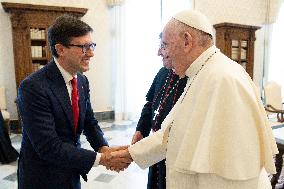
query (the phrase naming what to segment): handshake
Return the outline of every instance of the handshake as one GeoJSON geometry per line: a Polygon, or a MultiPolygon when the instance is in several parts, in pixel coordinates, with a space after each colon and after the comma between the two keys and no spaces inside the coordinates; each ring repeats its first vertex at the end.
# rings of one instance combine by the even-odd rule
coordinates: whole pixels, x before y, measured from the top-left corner
{"type": "Polygon", "coordinates": [[[122,171],[128,167],[132,161],[133,161],[129,152],[128,149],[129,146],[110,147],[104,146],[102,147],[101,147],[99,151],[101,154],[101,158],[99,164],[104,166],[109,170],[115,171],[118,172],[122,171]]]}

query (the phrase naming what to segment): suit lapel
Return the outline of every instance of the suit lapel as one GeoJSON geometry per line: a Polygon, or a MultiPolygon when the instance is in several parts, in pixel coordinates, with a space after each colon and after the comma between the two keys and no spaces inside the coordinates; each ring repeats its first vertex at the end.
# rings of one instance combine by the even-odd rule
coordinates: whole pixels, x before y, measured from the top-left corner
{"type": "Polygon", "coordinates": [[[56,97],[60,103],[62,108],[63,109],[70,124],[69,124],[72,128],[74,131],[74,126],[72,108],[70,98],[68,93],[66,85],[62,75],[61,74],[54,61],[51,61],[48,66],[48,73],[47,71],[48,76],[50,79],[50,83],[51,89],[56,97]]]}
{"type": "Polygon", "coordinates": [[[79,113],[80,111],[79,115],[78,128],[79,130],[83,128],[80,127],[82,127],[85,113],[84,114],[85,110],[85,105],[84,107],[85,97],[84,88],[82,76],[79,73],[77,79],[78,83],[79,99],[79,113]]]}

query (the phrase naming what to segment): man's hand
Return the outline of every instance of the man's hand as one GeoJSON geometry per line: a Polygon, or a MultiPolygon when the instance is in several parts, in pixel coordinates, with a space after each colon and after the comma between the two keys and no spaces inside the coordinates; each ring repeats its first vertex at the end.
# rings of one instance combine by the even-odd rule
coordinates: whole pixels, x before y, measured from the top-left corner
{"type": "Polygon", "coordinates": [[[143,137],[143,136],[140,131],[136,131],[133,136],[131,144],[132,146],[134,144],[144,138],[143,137]]]}
{"type": "Polygon", "coordinates": [[[98,151],[100,153],[109,153],[115,151],[126,149],[130,146],[128,145],[124,145],[126,146],[116,146],[112,147],[106,146],[101,147],[98,151]]]}
{"type": "Polygon", "coordinates": [[[124,169],[128,167],[131,162],[130,160],[122,157],[115,157],[110,153],[115,152],[120,150],[124,150],[128,148],[128,146],[124,146],[112,147],[104,146],[100,148],[99,151],[101,154],[101,158],[99,164],[105,166],[109,171],[109,169],[117,172],[123,171],[124,169]]]}
{"type": "Polygon", "coordinates": [[[133,160],[128,150],[128,149],[129,148],[117,151],[111,152],[110,156],[111,155],[114,159],[119,159],[129,163],[130,164],[133,160]]]}

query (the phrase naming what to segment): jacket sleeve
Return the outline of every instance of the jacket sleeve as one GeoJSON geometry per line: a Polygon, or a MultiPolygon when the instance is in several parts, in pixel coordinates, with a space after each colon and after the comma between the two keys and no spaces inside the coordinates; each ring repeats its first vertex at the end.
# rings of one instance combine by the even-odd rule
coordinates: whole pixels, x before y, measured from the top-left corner
{"type": "Polygon", "coordinates": [[[92,109],[90,101],[90,95],[89,84],[88,79],[84,76],[83,76],[85,80],[84,84],[86,104],[86,113],[84,123],[84,134],[92,147],[95,151],[98,151],[100,147],[104,146],[108,146],[108,144],[104,137],[102,136],[104,135],[94,115],[93,109],[92,109]]]}

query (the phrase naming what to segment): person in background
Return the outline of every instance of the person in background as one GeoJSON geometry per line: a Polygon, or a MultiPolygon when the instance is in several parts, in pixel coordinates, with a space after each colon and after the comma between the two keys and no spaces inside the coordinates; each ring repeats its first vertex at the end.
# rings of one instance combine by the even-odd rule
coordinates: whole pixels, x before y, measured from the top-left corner
{"type": "Polygon", "coordinates": [[[16,161],[19,155],[19,154],[16,150],[12,145],[11,142],[8,132],[4,125],[4,120],[1,111],[0,112],[0,161],[2,164],[6,164],[11,162],[16,161]]]}
{"type": "Polygon", "coordinates": [[[164,28],[161,42],[165,47],[165,55],[172,61],[173,69],[180,77],[186,76],[190,78],[183,93],[161,125],[161,129],[148,137],[143,139],[126,149],[111,153],[111,156],[131,159],[143,169],[166,158],[166,189],[270,189],[271,187],[267,173],[275,173],[275,167],[273,157],[278,151],[263,105],[260,99],[255,85],[242,66],[227,57],[213,44],[213,27],[206,16],[195,10],[184,10],[174,15],[164,28]]]}
{"type": "MultiPolygon", "coordinates": [[[[164,51],[165,49],[162,42],[158,50],[158,55],[162,57],[163,66],[156,75],[148,92],[146,96],[146,101],[147,101],[142,110],[141,115],[136,128],[136,131],[133,136],[131,144],[134,144],[143,138],[149,136],[151,129],[154,133],[161,128],[161,124],[172,108],[182,93],[187,81],[187,77],[180,78],[172,69],[172,65],[171,61],[168,57],[164,56],[164,51]]],[[[165,159],[149,167],[149,168],[147,189],[166,189],[166,170],[165,159]]],[[[162,38],[162,32],[159,37],[162,38]]]]}
{"type": "Polygon", "coordinates": [[[110,148],[94,116],[93,110],[90,103],[89,84],[87,77],[81,74],[89,69],[90,59],[94,56],[94,52],[96,45],[93,41],[91,34],[93,30],[89,25],[73,16],[66,15],[58,17],[48,30],[48,40],[53,58],[46,66],[24,79],[19,86],[17,103],[18,103],[23,126],[23,137],[21,147],[18,170],[18,189],[81,189],[80,176],[87,182],[87,174],[93,166],[103,165],[110,169],[118,171],[122,170],[129,165],[129,162],[117,161],[109,156],[110,152],[120,148],[110,148]],[[81,149],[80,136],[83,132],[93,150],[81,149]]]}

